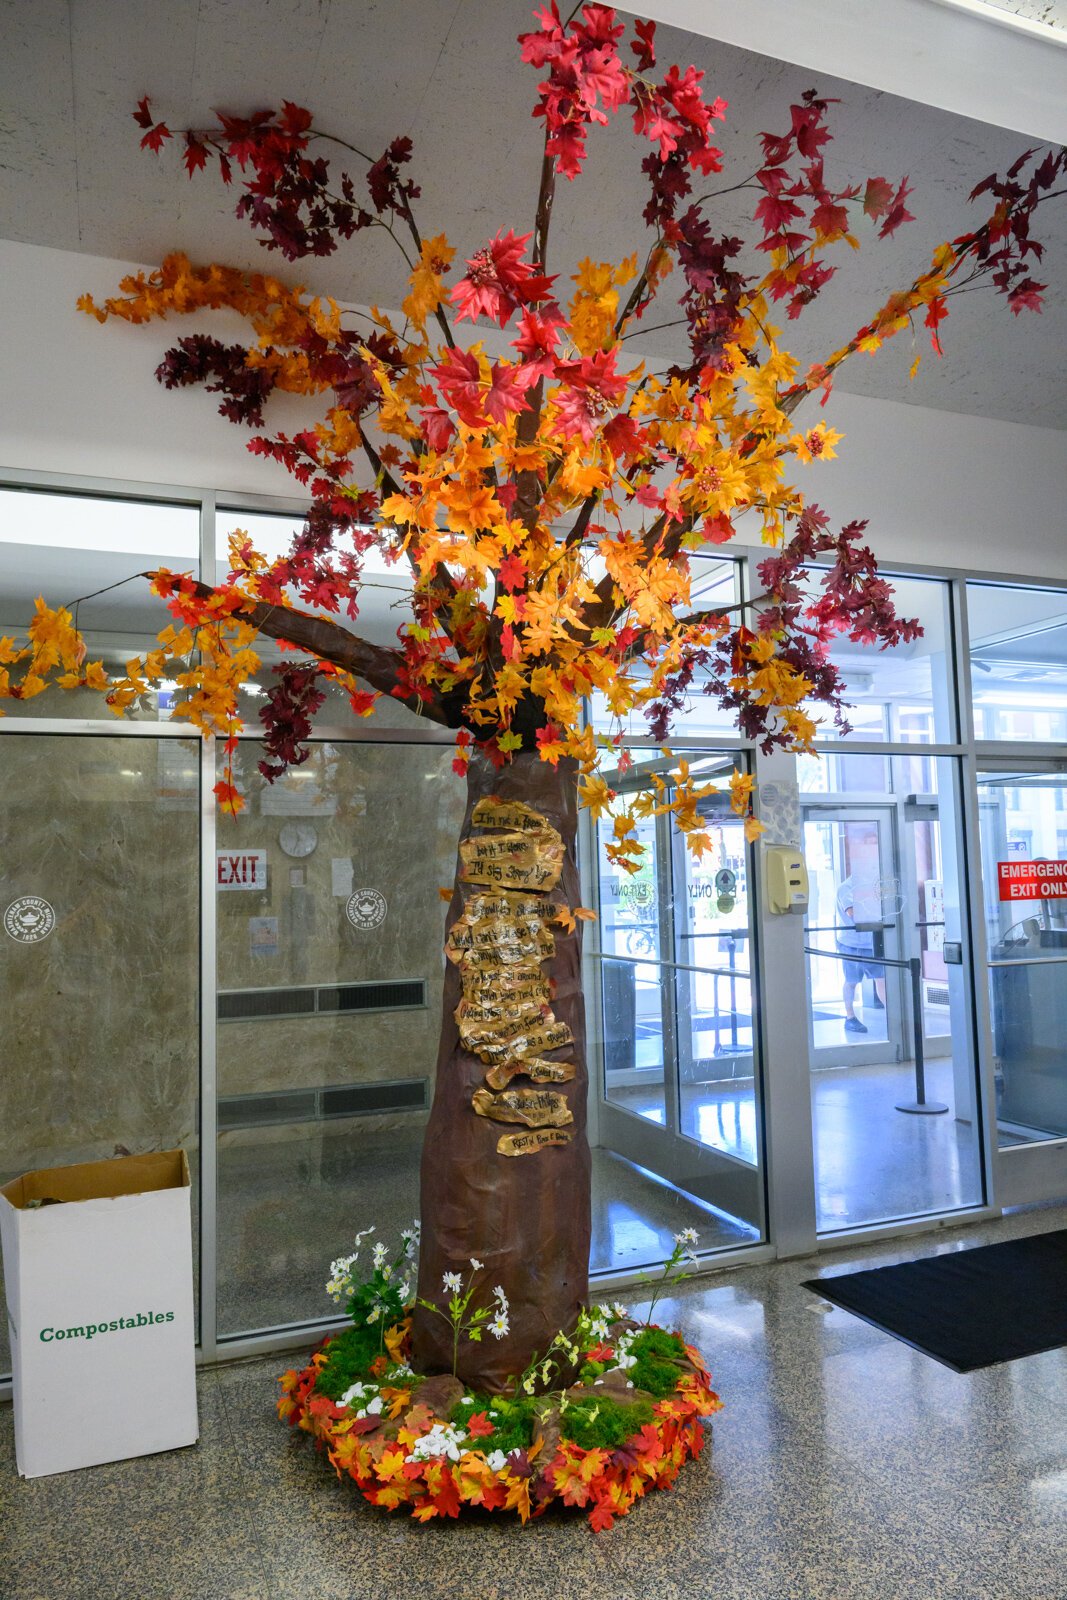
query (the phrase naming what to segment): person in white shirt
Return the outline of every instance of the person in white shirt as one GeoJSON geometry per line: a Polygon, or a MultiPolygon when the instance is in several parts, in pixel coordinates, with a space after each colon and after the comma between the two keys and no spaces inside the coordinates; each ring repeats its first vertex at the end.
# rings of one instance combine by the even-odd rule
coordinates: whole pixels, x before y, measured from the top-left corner
{"type": "Polygon", "coordinates": [[[855,928],[854,884],[850,875],[838,887],[836,898],[839,927],[836,937],[839,952],[847,958],[843,962],[843,985],[842,989],[845,1011],[845,1033],[866,1034],[869,1028],[855,1014],[855,997],[857,988],[868,975],[874,982],[877,1003],[884,1008],[885,1002],[885,983],[884,968],[870,960],[874,952],[873,933],[855,928]]]}

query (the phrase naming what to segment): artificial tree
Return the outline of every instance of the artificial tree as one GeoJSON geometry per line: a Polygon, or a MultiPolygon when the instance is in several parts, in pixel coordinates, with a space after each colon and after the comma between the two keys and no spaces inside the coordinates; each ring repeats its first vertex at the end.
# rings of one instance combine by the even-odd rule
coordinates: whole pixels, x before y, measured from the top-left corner
{"type": "MultiPolygon", "coordinates": [[[[28,700],[49,680],[101,689],[119,714],[166,675],[182,690],[173,712],[235,749],[239,688],[261,665],[253,643],[261,633],[297,655],[276,668],[262,710],[268,779],[305,759],[313,718],[331,684],[367,716],[382,695],[456,732],[456,768],[469,787],[460,866],[445,925],[449,948],[440,1052],[422,1171],[422,1293],[438,1293],[442,1274],[476,1256],[511,1301],[508,1335],[464,1348],[460,1375],[496,1390],[574,1319],[587,1294],[589,1163],[575,830],[579,803],[614,820],[608,857],[634,871],[638,818],[669,810],[694,852],[707,848],[698,788],[687,769],[620,798],[599,771],[628,765],[621,729],[639,711],[661,741],[692,693],[711,694],[762,745],[809,746],[814,702],[842,716],[841,682],[828,654],[835,633],[885,647],[916,636],[917,624],[899,617],[858,522],[836,532],[788,478],[795,463],[831,457],[837,437],[822,420],[800,429],[792,416],[809,395],[825,403],[841,364],[923,321],[936,351],[951,296],[987,278],[1016,311],[1041,308],[1030,220],[1067,169],[1064,154],[1024,155],[1005,177],[977,185],[996,202],[988,219],[950,243],[842,347],[804,373],[779,342],[778,307],[794,320],[827,287],[833,249],[855,247],[857,223],[886,238],[908,219],[908,186],[875,175],[835,190],[824,168],[830,104],[812,91],[790,108],[783,133],[764,133],[748,179],[754,232],[747,241],[715,231],[716,122],[726,111],[694,67],[657,72],[653,24],[636,22],[630,41],[611,7],[589,4],[562,22],[554,2],[520,40],[523,58],[542,74],[534,112],[545,128],[532,232],[502,228],[446,283],[455,252],[443,232],[422,237],[406,138],[374,160],[293,104],[181,132],[189,176],[214,163],[261,244],[290,262],[331,254],[369,228],[386,229],[409,262],[409,292],[398,314],[355,312],[269,275],[171,256],[88,313],[131,321],[228,308],[247,318],[253,337],[232,344],[205,333],[179,339],[156,371],[165,386],[205,385],[230,421],[256,429],[248,448],[283,464],[311,496],[306,522],[284,559],[269,560],[236,537],[227,580],[212,587],[170,571],[144,574],[175,616],[150,654],[114,678],[86,656],[69,610],[39,603],[26,646],[0,645],[0,693],[28,700]],[[555,187],[581,177],[588,131],[624,112],[647,144],[643,225],[635,216],[635,255],[620,264],[582,261],[566,304],[548,255],[555,187]],[[742,513],[768,547],[757,599],[724,612],[689,605],[690,556],[728,544],[742,513]],[[371,549],[411,571],[411,614],[392,649],[359,637],[363,561],[371,549]],[[669,369],[627,353],[653,303],[686,327],[688,351],[669,369]],[[273,392],[320,398],[326,414],[293,436],[260,431],[273,392]],[[583,698],[603,694],[619,731],[598,736],[582,719],[583,698]],[[366,167],[358,179],[330,164],[337,149],[366,167]],[[504,329],[489,353],[471,323],[504,329]]],[[[424,1316],[415,1325],[415,1359],[424,1372],[447,1366],[447,1328],[424,1316]]],[[[159,152],[174,136],[143,99],[135,113],[146,148],[159,152]]],[[[229,770],[215,791],[226,811],[243,805],[229,770]]],[[[750,780],[737,777],[731,800],[747,816],[750,780]]]]}

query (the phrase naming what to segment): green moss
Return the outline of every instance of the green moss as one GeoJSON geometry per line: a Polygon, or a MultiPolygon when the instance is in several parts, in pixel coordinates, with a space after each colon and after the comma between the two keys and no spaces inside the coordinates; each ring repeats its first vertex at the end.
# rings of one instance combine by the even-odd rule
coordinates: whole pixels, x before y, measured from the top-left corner
{"type": "Polygon", "coordinates": [[[366,1380],[370,1366],[380,1353],[380,1330],[376,1327],[352,1327],[332,1340],[328,1348],[327,1359],[320,1372],[315,1386],[316,1391],[336,1401],[354,1382],[366,1380]]]}
{"type": "Polygon", "coordinates": [[[470,1399],[459,1402],[452,1410],[448,1419],[451,1424],[465,1430],[471,1416],[483,1411],[494,1427],[494,1432],[471,1442],[473,1446],[487,1455],[501,1449],[506,1455],[517,1449],[527,1449],[532,1443],[539,1424],[539,1412],[545,1408],[545,1401],[527,1397],[511,1398],[474,1394],[470,1399]]]}
{"type": "Polygon", "coordinates": [[[685,1354],[684,1342],[679,1336],[660,1329],[648,1328],[638,1335],[630,1346],[630,1354],[636,1357],[636,1364],[626,1372],[633,1384],[662,1400],[676,1389],[681,1373],[678,1363],[685,1354]]]}
{"type": "Polygon", "coordinates": [[[654,1419],[652,1403],[642,1400],[622,1403],[606,1397],[591,1397],[568,1405],[562,1419],[562,1435],[584,1449],[602,1448],[616,1449],[654,1419]]]}
{"type": "Polygon", "coordinates": [[[630,1347],[632,1353],[639,1356],[646,1353],[651,1355],[679,1359],[685,1357],[685,1344],[681,1336],[657,1327],[648,1327],[636,1336],[630,1347]]]}

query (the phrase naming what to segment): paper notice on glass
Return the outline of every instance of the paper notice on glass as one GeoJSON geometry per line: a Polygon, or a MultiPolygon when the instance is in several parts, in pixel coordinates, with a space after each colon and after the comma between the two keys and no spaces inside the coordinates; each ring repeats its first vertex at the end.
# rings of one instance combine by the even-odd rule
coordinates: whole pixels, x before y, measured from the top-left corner
{"type": "Polygon", "coordinates": [[[331,863],[331,893],[333,897],[349,900],[353,892],[353,866],[351,858],[332,858],[331,863]]]}

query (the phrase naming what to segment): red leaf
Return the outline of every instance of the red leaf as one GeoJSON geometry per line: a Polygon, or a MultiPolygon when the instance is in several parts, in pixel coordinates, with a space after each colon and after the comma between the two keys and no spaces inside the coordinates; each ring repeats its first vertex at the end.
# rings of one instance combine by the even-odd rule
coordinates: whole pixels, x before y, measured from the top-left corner
{"type": "Polygon", "coordinates": [[[142,149],[148,148],[157,154],[165,141],[170,139],[172,135],[165,123],[160,122],[144,135],[140,143],[142,149]]]}
{"type": "Polygon", "coordinates": [[[614,1522],[614,1515],[610,1508],[603,1502],[597,1502],[589,1514],[590,1527],[595,1531],[605,1531],[611,1528],[614,1522]]]}
{"type": "Polygon", "coordinates": [[[473,1438],[486,1437],[492,1434],[495,1430],[494,1424],[490,1422],[485,1410],[471,1415],[466,1426],[467,1433],[473,1438]]]}
{"type": "Polygon", "coordinates": [[[498,569],[498,579],[510,592],[524,588],[527,575],[527,568],[519,555],[512,551],[501,562],[498,569]]]}
{"type": "Polygon", "coordinates": [[[190,179],[195,171],[203,169],[206,165],[208,153],[207,147],[203,144],[191,133],[187,133],[183,159],[190,179]]]}
{"type": "Polygon", "coordinates": [[[150,102],[148,97],[144,96],[138,103],[137,108],[132,115],[137,124],[144,129],[150,129],[153,125],[154,119],[149,108],[150,102]]]}
{"type": "Polygon", "coordinates": [[[529,408],[525,393],[526,387],[519,368],[498,362],[492,364],[490,388],[484,398],[484,408],[486,413],[499,423],[503,423],[508,415],[529,408]]]}
{"type": "Polygon", "coordinates": [[[888,209],[893,193],[892,185],[883,177],[870,177],[867,182],[863,202],[863,211],[874,220],[878,220],[888,209]]]}
{"type": "Polygon", "coordinates": [[[431,450],[439,453],[445,450],[455,433],[455,427],[447,411],[438,406],[425,407],[421,412],[421,430],[425,441],[431,450]]]}
{"type": "Polygon", "coordinates": [[[636,66],[637,72],[645,72],[654,67],[656,58],[654,45],[655,23],[651,21],[637,20],[634,28],[635,36],[630,45],[630,49],[638,57],[636,66]]]}
{"type": "Polygon", "coordinates": [[[930,303],[923,324],[931,330],[931,343],[934,350],[940,356],[944,355],[939,335],[939,324],[948,317],[948,309],[943,296],[936,296],[930,303]]]}
{"type": "Polygon", "coordinates": [[[312,115],[308,110],[284,99],[282,105],[282,125],[289,134],[299,136],[306,132],[312,126],[312,115]]]}

